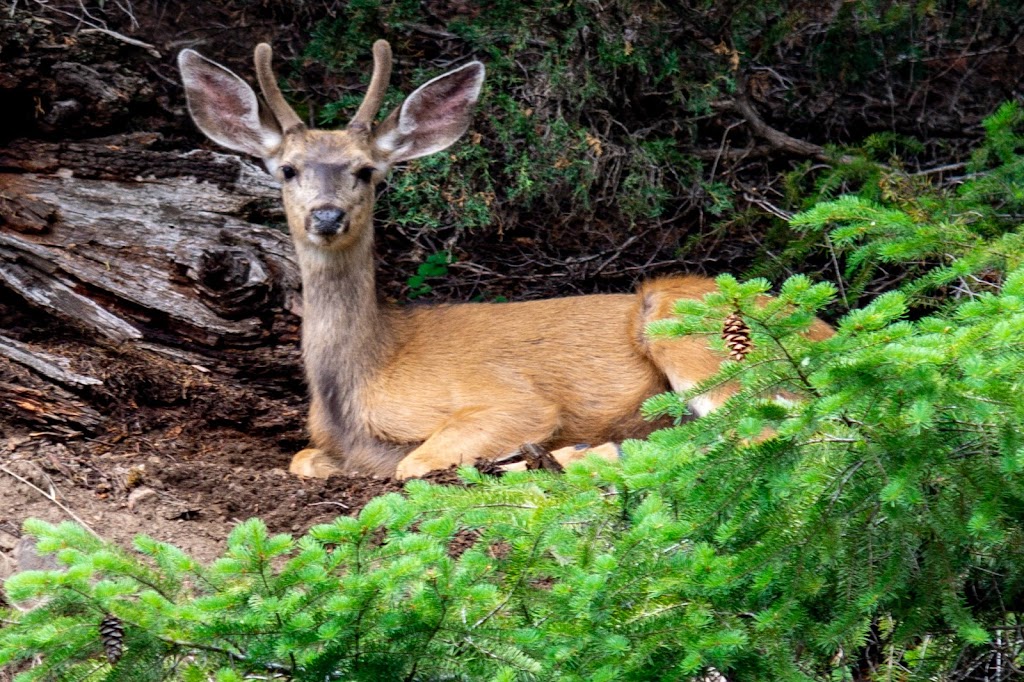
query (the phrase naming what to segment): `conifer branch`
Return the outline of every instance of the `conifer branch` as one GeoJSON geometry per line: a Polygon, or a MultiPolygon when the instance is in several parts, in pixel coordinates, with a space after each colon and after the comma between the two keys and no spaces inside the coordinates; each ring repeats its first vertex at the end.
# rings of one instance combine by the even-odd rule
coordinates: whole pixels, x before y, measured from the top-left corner
{"type": "MultiPolygon", "coordinates": [[[[475,622],[468,630],[471,631],[478,629],[506,606],[522,585],[527,573],[526,566],[519,571],[519,575],[516,581],[508,590],[506,597],[496,606],[490,611],[475,622]]],[[[527,567],[531,566],[541,542],[544,536],[544,532],[538,532],[532,547],[527,567]]]]}
{"type": "Polygon", "coordinates": [[[625,622],[626,625],[631,625],[636,622],[642,620],[656,617],[664,613],[680,608],[686,607],[691,605],[691,602],[681,602],[663,606],[651,611],[636,614],[625,622]]]}
{"type": "MultiPolygon", "coordinates": [[[[150,632],[157,638],[164,643],[187,650],[195,650],[221,654],[232,660],[240,662],[249,662],[247,654],[243,651],[235,651],[214,645],[177,639],[150,632]]],[[[262,666],[267,669],[276,670],[280,670],[285,667],[275,665],[271,666],[262,666]]]]}
{"type": "Polygon", "coordinates": [[[435,594],[442,605],[442,610],[435,627],[431,631],[424,644],[421,652],[413,661],[408,674],[405,678],[405,682],[414,682],[416,678],[416,673],[420,663],[424,658],[429,646],[441,631],[448,612],[448,600],[442,598],[437,588],[436,578],[429,581],[435,594]]]}

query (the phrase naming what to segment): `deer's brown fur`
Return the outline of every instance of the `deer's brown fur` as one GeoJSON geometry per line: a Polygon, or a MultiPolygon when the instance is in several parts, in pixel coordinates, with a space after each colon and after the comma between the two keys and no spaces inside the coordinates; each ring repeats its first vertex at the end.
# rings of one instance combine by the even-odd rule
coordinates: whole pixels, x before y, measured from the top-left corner
{"type": "MultiPolygon", "coordinates": [[[[304,290],[303,355],[311,395],[310,428],[315,448],[298,453],[291,464],[293,473],[322,476],[340,470],[412,477],[449,466],[505,454],[528,442],[552,448],[644,436],[653,427],[638,416],[643,400],[666,389],[687,390],[716,372],[723,357],[698,337],[654,341],[643,335],[646,324],[668,316],[676,299],[700,297],[716,288],[711,280],[693,276],[659,279],[642,284],[634,294],[583,296],[514,303],[481,303],[398,308],[378,304],[373,261],[373,189],[394,163],[444,149],[464,133],[483,78],[483,66],[474,62],[426,83],[376,128],[371,127],[390,72],[390,49],[378,40],[370,94],[346,131],[307,130],[283,100],[270,71],[269,46],[257,47],[257,63],[269,113],[239,77],[189,50],[179,57],[193,119],[212,139],[234,149],[261,156],[282,183],[282,196],[301,271],[304,290]],[[326,227],[316,213],[342,212],[340,222],[326,227]]],[[[702,415],[720,405],[734,389],[727,387],[690,402],[695,412],[702,415]]],[[[809,334],[817,339],[831,331],[821,322],[809,334]]]]}

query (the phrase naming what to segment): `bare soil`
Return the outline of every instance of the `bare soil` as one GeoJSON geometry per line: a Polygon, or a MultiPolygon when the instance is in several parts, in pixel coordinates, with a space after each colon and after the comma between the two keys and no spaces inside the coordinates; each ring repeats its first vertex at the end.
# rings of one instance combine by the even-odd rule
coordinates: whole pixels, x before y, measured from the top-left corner
{"type": "Polygon", "coordinates": [[[141,532],[179,546],[205,561],[222,552],[225,539],[233,524],[254,516],[262,517],[272,532],[300,533],[340,515],[356,513],[374,496],[403,489],[397,481],[372,477],[336,477],[326,480],[298,479],[285,471],[292,451],[283,449],[272,437],[255,437],[232,428],[190,429],[185,415],[176,425],[146,430],[114,443],[101,438],[66,440],[44,432],[23,431],[7,437],[0,447],[0,518],[0,550],[10,552],[21,534],[21,524],[31,516],[53,522],[73,519],[71,513],[102,536],[125,547],[141,532]]]}
{"type": "MultiPolygon", "coordinates": [[[[28,517],[53,522],[78,521],[121,547],[130,547],[134,536],[143,534],[177,545],[203,561],[211,561],[223,551],[227,535],[235,524],[252,517],[261,517],[272,532],[298,534],[338,516],[355,514],[374,497],[403,490],[403,484],[392,479],[366,476],[339,476],[324,480],[296,478],[285,471],[291,453],[278,447],[271,439],[253,437],[228,428],[190,433],[180,425],[157,429],[112,444],[96,440],[63,441],[48,434],[24,432],[6,438],[0,446],[0,555],[0,579],[19,568],[15,549],[22,534],[21,526],[28,517]]],[[[429,479],[439,483],[458,483],[453,471],[433,473],[429,479]]]]}

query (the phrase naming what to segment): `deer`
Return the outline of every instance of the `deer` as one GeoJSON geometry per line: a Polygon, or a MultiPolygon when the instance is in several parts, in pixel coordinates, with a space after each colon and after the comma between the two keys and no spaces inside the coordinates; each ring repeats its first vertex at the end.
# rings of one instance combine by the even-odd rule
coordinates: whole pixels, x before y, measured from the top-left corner
{"type": "MultiPolygon", "coordinates": [[[[377,186],[395,165],[447,149],[466,133],[485,78],[485,65],[474,60],[423,83],[381,121],[375,124],[392,72],[391,47],[381,39],[372,46],[373,70],[365,97],[344,130],[308,128],[283,97],[272,69],[272,48],[264,42],[254,48],[255,72],[264,100],[236,73],[188,48],[177,57],[191,119],[210,140],[230,150],[257,157],[280,183],[284,210],[301,275],[303,298],[301,349],[310,399],[308,423],[312,446],[294,455],[289,469],[294,475],[319,477],[356,472],[405,480],[450,467],[500,457],[529,442],[557,452],[588,452],[576,444],[615,443],[648,435],[656,426],[639,415],[643,401],[667,390],[687,391],[716,373],[725,356],[699,337],[656,339],[644,335],[647,324],[671,316],[675,300],[701,297],[717,289],[712,279],[691,274],[644,281],[632,293],[584,295],[516,302],[392,306],[380,303],[376,289],[373,217],[377,186]]],[[[688,400],[689,409],[698,418],[720,407],[737,389],[726,385],[688,400]]],[[[831,333],[825,323],[817,323],[807,334],[819,339],[831,333]]]]}

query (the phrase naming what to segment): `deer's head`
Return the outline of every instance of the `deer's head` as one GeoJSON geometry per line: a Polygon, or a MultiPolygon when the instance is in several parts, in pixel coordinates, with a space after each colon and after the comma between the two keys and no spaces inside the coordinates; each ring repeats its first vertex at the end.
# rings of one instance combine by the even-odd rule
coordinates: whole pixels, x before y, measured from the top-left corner
{"type": "Polygon", "coordinates": [[[373,124],[387,88],[391,69],[391,52],[387,41],[379,40],[373,45],[374,67],[368,92],[346,129],[334,131],[309,129],[283,98],[271,67],[272,50],[267,43],[255,47],[256,74],[266,102],[261,102],[246,82],[226,68],[187,48],[178,57],[190,113],[198,127],[212,140],[225,147],[262,158],[268,170],[280,181],[286,215],[297,247],[342,252],[370,231],[376,187],[394,164],[444,150],[465,133],[484,78],[484,65],[475,61],[433,79],[418,88],[379,125],[373,124]]]}

